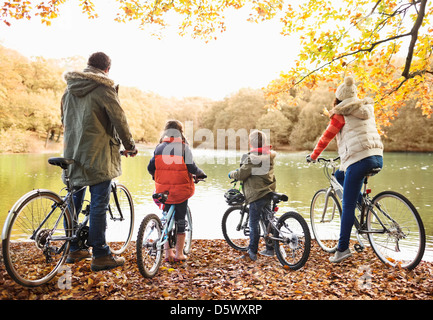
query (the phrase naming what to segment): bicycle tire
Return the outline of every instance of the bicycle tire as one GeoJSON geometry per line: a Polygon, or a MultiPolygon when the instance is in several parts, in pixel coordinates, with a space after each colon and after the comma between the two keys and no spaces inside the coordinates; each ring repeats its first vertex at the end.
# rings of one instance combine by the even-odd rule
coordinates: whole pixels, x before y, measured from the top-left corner
{"type": "Polygon", "coordinates": [[[331,253],[335,252],[337,248],[340,232],[340,219],[342,212],[340,203],[332,192],[328,194],[328,201],[326,209],[325,208],[327,189],[321,189],[316,192],[312,199],[310,209],[310,218],[312,230],[315,239],[319,246],[325,251],[331,253]],[[324,217],[322,212],[326,212],[324,217]]]}
{"type": "Polygon", "coordinates": [[[246,207],[243,215],[241,215],[241,211],[243,206],[239,205],[228,207],[228,209],[225,212],[222,219],[222,230],[224,238],[229,245],[233,248],[240,251],[247,251],[249,243],[248,224],[249,211],[246,207]]]}
{"type": "Polygon", "coordinates": [[[2,249],[5,268],[12,279],[19,284],[26,287],[35,287],[46,283],[53,279],[64,262],[69,251],[70,242],[65,237],[71,237],[72,231],[72,221],[67,208],[62,209],[63,200],[54,192],[47,190],[33,190],[17,201],[10,211],[3,230],[2,239],[2,249]],[[63,240],[52,240],[55,236],[63,240]]]}
{"type": "Polygon", "coordinates": [[[117,183],[113,183],[110,195],[110,202],[107,213],[107,228],[106,232],[107,242],[112,253],[118,255],[124,252],[128,246],[131,240],[134,228],[134,219],[135,217],[133,200],[131,194],[125,185],[117,183]]]}
{"type": "Polygon", "coordinates": [[[140,225],[136,243],[137,263],[140,273],[146,278],[151,278],[155,276],[158,271],[162,261],[163,253],[163,246],[158,246],[157,244],[161,238],[162,232],[162,222],[156,214],[148,214],[143,220],[140,225]]]}
{"type": "Polygon", "coordinates": [[[297,212],[292,211],[283,214],[278,220],[277,225],[277,230],[274,230],[274,238],[283,239],[285,240],[274,240],[274,247],[276,255],[283,267],[292,269],[293,270],[297,270],[303,267],[309,258],[311,246],[311,237],[308,225],[303,217],[297,212]]]}
{"type": "Polygon", "coordinates": [[[391,266],[400,266],[409,270],[414,269],[420,262],[424,254],[426,243],[425,231],[422,220],[418,212],[412,203],[405,196],[393,191],[385,191],[376,195],[372,200],[375,212],[379,215],[379,219],[386,224],[387,230],[385,233],[370,233],[374,230],[385,230],[378,223],[373,212],[369,208],[366,218],[369,242],[375,253],[382,262],[391,266]],[[390,216],[393,220],[388,219],[383,212],[390,216]]]}
{"type": "Polygon", "coordinates": [[[190,209],[188,205],[187,210],[186,219],[185,238],[185,243],[184,248],[183,250],[185,255],[187,255],[190,253],[192,244],[193,226],[191,210],[190,209]]]}

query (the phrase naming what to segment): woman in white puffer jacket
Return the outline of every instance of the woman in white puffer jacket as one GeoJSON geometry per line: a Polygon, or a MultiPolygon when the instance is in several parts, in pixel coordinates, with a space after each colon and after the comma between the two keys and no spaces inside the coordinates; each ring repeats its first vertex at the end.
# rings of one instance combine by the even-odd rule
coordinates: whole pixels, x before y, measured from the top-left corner
{"type": "Polygon", "coordinates": [[[383,168],[383,145],[376,126],[373,103],[371,99],[358,99],[356,88],[353,77],[345,77],[344,83],[337,88],[334,107],[330,112],[331,121],[316,146],[312,154],[307,157],[307,161],[315,161],[333,138],[337,137],[338,152],[341,159],[340,169],[336,171],[335,176],[343,187],[343,201],[339,243],[334,256],[330,258],[331,262],[337,263],[351,256],[349,246],[350,234],[354,221],[356,205],[359,197],[365,175],[374,168],[383,168]]]}

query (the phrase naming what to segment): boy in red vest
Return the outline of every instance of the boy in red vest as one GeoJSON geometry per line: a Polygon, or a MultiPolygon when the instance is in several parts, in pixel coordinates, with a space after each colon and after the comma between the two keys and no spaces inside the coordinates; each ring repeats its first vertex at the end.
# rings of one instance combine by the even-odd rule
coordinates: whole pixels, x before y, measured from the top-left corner
{"type": "Polygon", "coordinates": [[[175,204],[175,220],[178,227],[176,246],[176,254],[166,243],[166,260],[171,262],[176,261],[184,261],[188,258],[183,254],[183,249],[185,242],[185,220],[188,204],[188,199],[194,194],[195,188],[193,174],[198,178],[206,178],[205,174],[194,162],[191,150],[183,133],[183,126],[181,122],[176,120],[169,120],[166,124],[160,142],[155,149],[154,154],[148,165],[148,170],[155,182],[156,193],[169,192],[167,201],[165,203],[165,210],[169,210],[171,204],[175,204]]]}

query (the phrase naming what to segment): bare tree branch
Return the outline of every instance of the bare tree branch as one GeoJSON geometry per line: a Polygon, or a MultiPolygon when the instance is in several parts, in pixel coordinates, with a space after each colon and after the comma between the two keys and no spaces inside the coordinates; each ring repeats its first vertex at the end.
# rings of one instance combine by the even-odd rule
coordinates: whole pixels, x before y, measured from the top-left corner
{"type": "Polygon", "coordinates": [[[416,20],[412,29],[410,33],[411,35],[411,41],[409,47],[408,54],[406,58],[406,62],[404,70],[402,74],[403,77],[408,78],[413,57],[414,49],[418,36],[418,31],[422,24],[425,15],[425,11],[427,0],[421,0],[419,12],[416,20]]]}

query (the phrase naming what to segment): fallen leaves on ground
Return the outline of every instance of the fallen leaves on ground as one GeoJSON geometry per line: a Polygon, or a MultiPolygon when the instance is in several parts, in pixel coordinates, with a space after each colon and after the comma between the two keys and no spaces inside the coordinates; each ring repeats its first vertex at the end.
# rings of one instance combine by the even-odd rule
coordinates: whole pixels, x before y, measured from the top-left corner
{"type": "Polygon", "coordinates": [[[83,261],[70,265],[72,277],[69,289],[61,289],[58,283],[61,274],[47,284],[34,288],[23,288],[10,279],[2,263],[0,263],[0,300],[31,300],[103,300],[116,299],[129,300],[140,299],[163,300],[242,300],[246,299],[271,300],[291,299],[298,300],[323,300],[328,299],[351,300],[433,300],[433,263],[423,261],[415,270],[409,271],[404,269],[387,267],[376,257],[369,247],[361,253],[354,253],[352,257],[337,266],[328,261],[329,256],[313,243],[309,260],[303,268],[297,271],[283,268],[276,258],[260,256],[256,262],[245,262],[236,259],[241,253],[229,247],[224,240],[193,240],[192,251],[186,264],[177,266],[164,262],[154,278],[148,279],[141,276],[136,263],[135,244],[133,242],[122,256],[126,259],[125,266],[108,271],[96,272],[90,271],[90,261],[83,261]]]}

